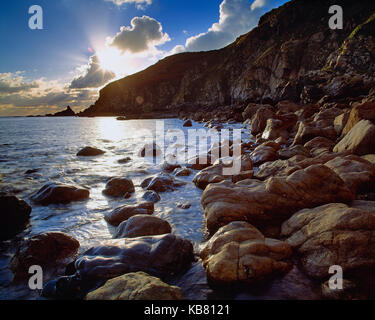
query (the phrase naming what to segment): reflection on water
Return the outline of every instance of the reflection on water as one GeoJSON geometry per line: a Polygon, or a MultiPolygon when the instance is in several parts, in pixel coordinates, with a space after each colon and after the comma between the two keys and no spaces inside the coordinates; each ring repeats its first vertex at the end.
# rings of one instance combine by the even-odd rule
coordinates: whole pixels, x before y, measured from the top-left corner
{"type": "MultiPolygon", "coordinates": [[[[137,153],[148,138],[144,136],[146,128],[149,132],[155,132],[155,120],[117,121],[113,118],[0,118],[0,173],[2,174],[1,189],[17,193],[17,196],[26,200],[48,181],[56,181],[69,184],[76,184],[90,189],[90,200],[66,205],[53,205],[46,207],[32,205],[31,226],[15,239],[0,244],[0,298],[9,298],[9,290],[3,288],[9,284],[11,275],[7,268],[7,264],[19,239],[48,231],[62,231],[75,237],[81,244],[82,251],[105,240],[113,238],[114,228],[108,225],[103,218],[103,213],[124,204],[140,201],[143,194],[140,184],[146,177],[160,172],[160,165],[155,165],[151,159],[140,158],[137,153]],[[101,193],[108,179],[115,176],[125,176],[132,179],[136,188],[136,192],[131,199],[108,199],[101,193]],[[102,156],[91,158],[79,158],[75,154],[84,146],[94,146],[107,152],[102,156]],[[133,159],[127,164],[119,164],[118,160],[127,157],[133,159]],[[36,171],[26,175],[26,170],[36,171]]],[[[187,184],[173,193],[161,193],[161,201],[155,205],[155,214],[172,224],[173,232],[195,243],[201,242],[203,238],[203,213],[200,203],[201,191],[192,185],[192,177],[181,177],[187,184]],[[187,210],[177,208],[177,202],[189,202],[193,205],[187,210]]],[[[182,121],[173,119],[164,120],[164,131],[182,129],[182,121]]],[[[25,292],[14,293],[16,297],[28,297],[25,292]]],[[[193,129],[203,127],[198,124],[194,124],[193,129]]]]}

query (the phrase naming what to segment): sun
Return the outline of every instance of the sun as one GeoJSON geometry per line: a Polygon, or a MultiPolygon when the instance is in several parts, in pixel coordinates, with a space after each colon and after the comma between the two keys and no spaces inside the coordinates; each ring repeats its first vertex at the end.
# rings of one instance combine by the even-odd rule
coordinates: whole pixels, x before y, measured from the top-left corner
{"type": "Polygon", "coordinates": [[[117,49],[107,47],[102,50],[97,51],[96,54],[98,57],[100,65],[103,70],[113,71],[116,75],[118,77],[128,73],[131,68],[131,67],[125,56],[120,53],[117,49]]]}

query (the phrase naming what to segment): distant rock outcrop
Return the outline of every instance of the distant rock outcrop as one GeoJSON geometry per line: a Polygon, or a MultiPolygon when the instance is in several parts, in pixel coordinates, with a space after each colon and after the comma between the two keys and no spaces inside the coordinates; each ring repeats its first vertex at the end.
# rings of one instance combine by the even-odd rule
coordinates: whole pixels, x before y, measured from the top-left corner
{"type": "Polygon", "coordinates": [[[65,111],[58,112],[54,114],[47,114],[46,117],[72,117],[76,116],[75,112],[72,110],[70,106],[68,106],[65,111]]]}

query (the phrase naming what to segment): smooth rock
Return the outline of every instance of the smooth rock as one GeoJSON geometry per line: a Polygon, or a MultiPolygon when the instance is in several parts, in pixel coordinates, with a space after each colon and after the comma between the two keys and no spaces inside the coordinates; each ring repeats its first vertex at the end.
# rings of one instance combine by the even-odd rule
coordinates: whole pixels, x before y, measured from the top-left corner
{"type": "Polygon", "coordinates": [[[91,157],[105,154],[105,151],[96,148],[90,147],[85,147],[77,153],[77,156],[86,157],[91,157]]]}
{"type": "Polygon", "coordinates": [[[135,188],[133,183],[131,179],[125,178],[113,178],[109,180],[110,181],[106,184],[106,188],[102,191],[106,196],[115,197],[122,197],[128,193],[133,193],[135,192],[135,188]]]}
{"type": "Polygon", "coordinates": [[[112,225],[117,226],[123,222],[134,216],[147,214],[148,215],[152,215],[154,211],[154,203],[152,202],[145,202],[143,203],[131,205],[125,205],[118,208],[117,208],[111,212],[105,214],[105,219],[108,223],[112,225]]]}

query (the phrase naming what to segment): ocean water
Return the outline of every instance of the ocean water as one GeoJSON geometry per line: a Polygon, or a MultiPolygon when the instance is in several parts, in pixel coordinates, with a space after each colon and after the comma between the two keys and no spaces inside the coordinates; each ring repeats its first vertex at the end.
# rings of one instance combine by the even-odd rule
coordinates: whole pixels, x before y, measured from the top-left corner
{"type": "MultiPolygon", "coordinates": [[[[142,120],[118,121],[114,118],[0,118],[0,171],[1,175],[0,190],[13,192],[32,206],[30,225],[25,231],[9,241],[0,242],[0,299],[33,299],[37,295],[24,286],[13,286],[12,281],[12,274],[8,267],[9,261],[21,240],[43,232],[60,231],[72,235],[81,243],[80,253],[104,241],[112,238],[116,228],[107,224],[103,217],[104,213],[125,204],[140,202],[144,191],[139,184],[148,177],[161,172],[160,164],[156,164],[153,159],[140,157],[139,152],[149,137],[144,136],[144,128],[154,133],[156,126],[156,120],[142,120]],[[30,196],[40,189],[44,184],[52,181],[81,186],[90,189],[90,199],[66,205],[51,205],[46,207],[33,204],[29,200],[30,196]],[[106,183],[110,178],[119,176],[132,179],[136,188],[136,192],[131,199],[114,199],[105,197],[102,193],[106,183]],[[85,146],[94,146],[107,152],[102,156],[86,158],[76,157],[77,152],[85,146]],[[127,157],[133,159],[127,164],[119,164],[118,160],[127,157]],[[27,170],[35,170],[34,174],[26,174],[27,170]]],[[[188,183],[174,192],[160,193],[161,201],[155,205],[155,215],[168,221],[171,225],[174,233],[189,240],[196,246],[204,240],[204,216],[200,201],[202,192],[191,183],[195,173],[191,176],[178,178],[188,183]],[[177,208],[177,202],[191,202],[191,209],[185,210],[177,208]]],[[[162,120],[165,133],[183,129],[186,136],[189,129],[201,129],[204,125],[195,123],[192,128],[183,128],[183,121],[175,119],[162,120]]],[[[242,129],[242,139],[247,142],[250,138],[248,128],[242,124],[225,124],[224,128],[242,129]]],[[[177,145],[175,141],[166,142],[166,148],[172,144],[181,150],[185,149],[185,145],[177,145]]]]}

